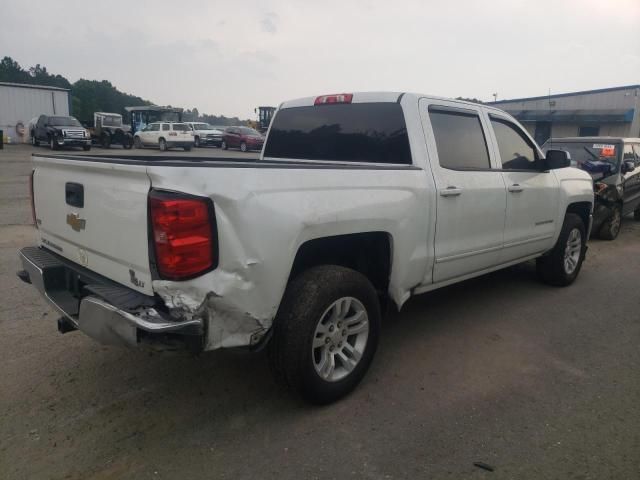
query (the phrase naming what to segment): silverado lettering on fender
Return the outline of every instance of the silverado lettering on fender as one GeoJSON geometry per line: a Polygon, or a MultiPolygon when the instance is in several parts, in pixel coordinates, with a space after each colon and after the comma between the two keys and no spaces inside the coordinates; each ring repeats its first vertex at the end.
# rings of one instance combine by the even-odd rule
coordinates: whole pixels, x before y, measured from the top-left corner
{"type": "Polygon", "coordinates": [[[590,175],[570,167],[567,153],[550,150],[545,156],[526,131],[507,113],[489,106],[406,93],[355,93],[306,98],[282,103],[275,115],[259,160],[170,157],[34,155],[32,182],[34,221],[40,232],[40,245],[22,249],[22,279],[33,284],[60,313],[59,327],[62,332],[79,329],[104,344],[186,347],[199,351],[234,347],[267,348],[275,375],[309,401],[323,403],[338,399],[356,386],[372,362],[378,341],[382,305],[401,307],[411,296],[535,258],[539,275],[544,282],[561,286],[572,283],[580,271],[590,230],[594,195],[590,175]],[[83,228],[73,227],[82,218],[83,228]]]}

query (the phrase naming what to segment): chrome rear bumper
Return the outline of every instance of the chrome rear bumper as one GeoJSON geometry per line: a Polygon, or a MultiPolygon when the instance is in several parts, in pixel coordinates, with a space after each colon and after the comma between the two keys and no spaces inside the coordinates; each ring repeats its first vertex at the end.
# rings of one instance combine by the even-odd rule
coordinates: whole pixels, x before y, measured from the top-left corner
{"type": "Polygon", "coordinates": [[[19,278],[35,287],[53,307],[73,326],[103,344],[112,345],[137,346],[143,339],[158,339],[166,334],[175,334],[193,337],[201,337],[203,332],[203,320],[198,318],[175,321],[158,305],[156,299],[115,283],[39,247],[26,247],[21,250],[19,254],[24,270],[18,273],[19,278]]]}

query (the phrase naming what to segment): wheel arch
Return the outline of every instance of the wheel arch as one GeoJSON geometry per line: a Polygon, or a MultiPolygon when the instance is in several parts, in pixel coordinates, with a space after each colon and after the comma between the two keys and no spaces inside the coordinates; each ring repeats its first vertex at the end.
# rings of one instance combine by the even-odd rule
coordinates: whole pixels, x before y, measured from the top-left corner
{"type": "Polygon", "coordinates": [[[588,232],[590,224],[590,220],[592,209],[592,203],[585,201],[580,201],[578,202],[574,202],[568,205],[566,210],[565,215],[571,213],[578,215],[582,219],[584,226],[586,232],[588,232]]]}
{"type": "Polygon", "coordinates": [[[324,265],[336,265],[345,267],[359,272],[369,279],[383,302],[389,299],[389,285],[392,271],[393,243],[392,235],[384,231],[371,231],[315,238],[308,240],[300,245],[296,253],[289,276],[288,282],[303,272],[315,266],[324,265]]]}

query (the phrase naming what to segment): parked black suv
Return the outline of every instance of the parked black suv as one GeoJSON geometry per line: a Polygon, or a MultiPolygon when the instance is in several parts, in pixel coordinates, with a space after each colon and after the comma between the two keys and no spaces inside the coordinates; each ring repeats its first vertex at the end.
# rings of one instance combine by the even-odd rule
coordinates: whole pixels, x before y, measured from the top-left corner
{"type": "Polygon", "coordinates": [[[640,138],[600,137],[570,137],[548,139],[543,146],[543,150],[552,149],[568,151],[571,156],[571,165],[589,172],[593,178],[595,198],[592,232],[601,238],[611,240],[616,238],[620,230],[622,217],[633,212],[636,220],[640,220],[640,138]]]}
{"type": "Polygon", "coordinates": [[[41,115],[32,127],[30,132],[31,142],[35,147],[42,142],[46,142],[52,150],[65,146],[80,146],[86,151],[91,150],[91,137],[89,132],[82,126],[78,120],[71,116],[41,115]]]}

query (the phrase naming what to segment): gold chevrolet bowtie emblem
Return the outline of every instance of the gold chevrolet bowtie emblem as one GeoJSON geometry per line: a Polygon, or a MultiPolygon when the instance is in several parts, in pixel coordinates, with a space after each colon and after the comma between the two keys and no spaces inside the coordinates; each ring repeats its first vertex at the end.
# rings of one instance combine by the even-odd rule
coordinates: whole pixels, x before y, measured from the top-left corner
{"type": "Polygon", "coordinates": [[[80,231],[85,229],[86,224],[86,220],[79,217],[79,214],[73,213],[69,213],[66,218],[66,223],[71,226],[74,231],[80,231]]]}

